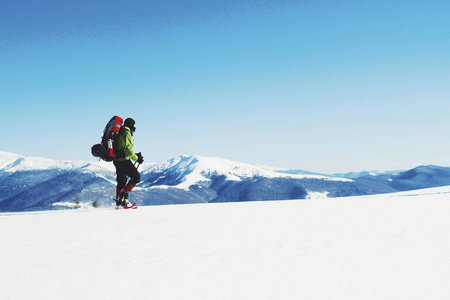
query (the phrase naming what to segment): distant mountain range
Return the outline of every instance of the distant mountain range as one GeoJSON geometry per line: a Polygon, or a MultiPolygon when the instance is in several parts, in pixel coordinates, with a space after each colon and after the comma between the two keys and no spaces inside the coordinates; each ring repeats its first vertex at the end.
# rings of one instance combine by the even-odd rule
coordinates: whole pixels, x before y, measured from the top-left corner
{"type": "MultiPolygon", "coordinates": [[[[282,170],[261,166],[257,166],[216,158],[183,155],[158,164],[145,164],[140,167],[141,183],[132,191],[130,200],[137,201],[139,205],[152,205],[252,201],[301,199],[311,199],[321,197],[338,197],[376,194],[450,185],[450,168],[434,166],[422,166],[406,171],[380,172],[367,172],[325,175],[299,170],[282,170]]],[[[18,211],[72,208],[77,199],[81,206],[88,206],[96,200],[102,206],[111,207],[116,183],[113,163],[77,161],[56,161],[45,159],[28,157],[0,151],[0,211],[18,211]]]]}
{"type": "Polygon", "coordinates": [[[341,178],[354,179],[359,178],[365,176],[369,176],[390,175],[396,175],[403,171],[365,171],[359,172],[337,173],[331,174],[317,173],[303,170],[295,169],[280,169],[262,165],[258,164],[257,167],[268,170],[276,172],[289,174],[312,175],[317,175],[321,176],[341,178]]]}

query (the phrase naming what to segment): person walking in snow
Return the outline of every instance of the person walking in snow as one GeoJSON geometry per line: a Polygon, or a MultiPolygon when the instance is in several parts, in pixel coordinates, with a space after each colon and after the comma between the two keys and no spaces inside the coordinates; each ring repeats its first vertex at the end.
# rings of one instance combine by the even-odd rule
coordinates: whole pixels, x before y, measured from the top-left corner
{"type": "Polygon", "coordinates": [[[116,169],[117,179],[116,201],[116,205],[126,207],[132,206],[128,200],[130,191],[134,188],[136,184],[140,182],[140,175],[135,165],[132,161],[136,161],[138,164],[142,164],[144,160],[140,152],[136,154],[133,150],[134,143],[133,136],[136,130],[135,121],[131,118],[127,118],[124,123],[115,139],[114,146],[116,157],[113,162],[116,169]],[[127,177],[131,178],[127,185],[127,177]]]}

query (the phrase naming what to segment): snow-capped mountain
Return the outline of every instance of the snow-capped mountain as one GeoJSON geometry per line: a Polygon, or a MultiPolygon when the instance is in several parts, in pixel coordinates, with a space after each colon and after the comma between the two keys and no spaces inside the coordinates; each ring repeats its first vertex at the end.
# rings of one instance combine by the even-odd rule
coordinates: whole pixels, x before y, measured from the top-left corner
{"type": "Polygon", "coordinates": [[[356,172],[338,173],[329,174],[321,173],[316,173],[298,169],[280,169],[262,165],[255,165],[258,167],[280,173],[290,174],[309,175],[316,175],[335,178],[339,178],[356,179],[365,176],[377,176],[386,175],[390,176],[393,175],[397,175],[403,171],[381,171],[377,170],[367,171],[356,172]]]}
{"type": "Polygon", "coordinates": [[[261,168],[247,164],[227,160],[223,159],[199,156],[189,156],[183,155],[151,167],[144,173],[152,173],[151,179],[147,180],[146,186],[169,186],[189,190],[190,187],[196,185],[202,185],[211,181],[219,177],[223,180],[228,181],[236,181],[241,182],[251,178],[279,178],[302,179],[306,178],[336,181],[349,181],[345,179],[333,178],[320,175],[290,174],[286,174],[261,168]]]}
{"type": "Polygon", "coordinates": [[[0,195],[0,210],[13,211],[18,211],[31,209],[52,208],[53,203],[62,202],[72,202],[78,194],[88,197],[101,198],[105,196],[109,193],[107,186],[114,184],[114,169],[104,163],[99,162],[67,161],[57,161],[40,158],[26,157],[14,154],[4,152],[0,152],[0,186],[3,192],[0,195]]]}
{"type": "Polygon", "coordinates": [[[398,170],[394,171],[385,171],[374,170],[370,171],[353,172],[343,173],[335,173],[328,176],[335,177],[346,178],[351,179],[355,179],[360,178],[366,176],[382,176],[386,175],[387,176],[397,175],[402,172],[398,170]]]}
{"type": "MultiPolygon", "coordinates": [[[[376,194],[410,190],[414,189],[450,185],[450,168],[431,166],[423,166],[404,172],[399,173],[364,176],[352,179],[310,174],[290,174],[262,167],[217,158],[183,155],[158,164],[145,164],[140,167],[141,181],[132,192],[131,199],[141,205],[183,204],[190,203],[252,201],[301,199],[321,197],[338,197],[376,194]]],[[[27,157],[0,151],[0,186],[3,191],[0,195],[0,211],[16,211],[50,209],[55,209],[73,206],[76,199],[80,201],[81,205],[88,206],[96,200],[102,206],[112,206],[115,190],[115,171],[113,163],[80,161],[56,161],[47,159],[27,157]]]]}
{"type": "MultiPolygon", "coordinates": [[[[284,174],[263,169],[247,164],[222,159],[199,156],[189,156],[183,155],[151,167],[143,173],[143,182],[140,186],[144,188],[149,188],[153,193],[165,191],[164,197],[168,200],[168,193],[173,193],[177,197],[182,193],[183,199],[191,198],[191,201],[212,202],[246,201],[292,199],[303,199],[311,195],[305,187],[304,182],[308,180],[316,182],[321,182],[325,185],[332,182],[336,184],[353,182],[347,179],[331,178],[325,176],[299,175],[284,174]]],[[[170,201],[176,201],[175,197],[170,201]]]]}

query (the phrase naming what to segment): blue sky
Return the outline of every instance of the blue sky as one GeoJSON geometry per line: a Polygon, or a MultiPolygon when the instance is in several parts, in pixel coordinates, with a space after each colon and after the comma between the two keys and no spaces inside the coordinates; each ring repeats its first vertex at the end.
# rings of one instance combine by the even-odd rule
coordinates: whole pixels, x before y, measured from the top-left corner
{"type": "Polygon", "coordinates": [[[0,115],[3,122],[3,132],[0,150],[25,155],[67,160],[94,160],[89,148],[99,141],[104,125],[114,115],[136,119],[135,150],[143,153],[146,161],[159,162],[181,154],[212,156],[244,162],[330,173],[374,169],[407,169],[423,164],[450,166],[450,18],[450,3],[446,1],[376,1],[354,0],[332,1],[254,0],[203,1],[199,0],[131,1],[3,1],[0,11],[0,115]]]}

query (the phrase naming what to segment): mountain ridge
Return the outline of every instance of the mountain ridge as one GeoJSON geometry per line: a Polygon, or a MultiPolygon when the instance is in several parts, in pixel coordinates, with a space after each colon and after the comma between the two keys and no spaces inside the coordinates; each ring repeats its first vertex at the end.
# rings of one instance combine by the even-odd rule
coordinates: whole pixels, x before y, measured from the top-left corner
{"type": "MultiPolygon", "coordinates": [[[[413,169],[401,172],[396,171],[377,174],[366,174],[360,171],[361,176],[356,178],[340,178],[318,174],[289,174],[261,167],[224,159],[192,155],[181,155],[160,163],[146,163],[140,168],[141,181],[132,192],[131,199],[142,205],[156,205],[219,202],[259,201],[272,200],[311,199],[327,196],[331,198],[347,196],[368,195],[404,191],[422,188],[450,185],[450,168],[435,166],[419,166],[413,169]]],[[[116,182],[114,164],[101,161],[60,161],[28,157],[6,152],[0,152],[0,186],[4,192],[0,197],[0,211],[19,211],[70,208],[76,199],[87,205],[96,200],[103,206],[112,206],[116,182]]]]}

